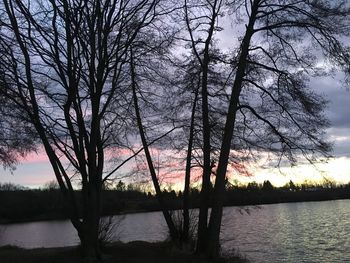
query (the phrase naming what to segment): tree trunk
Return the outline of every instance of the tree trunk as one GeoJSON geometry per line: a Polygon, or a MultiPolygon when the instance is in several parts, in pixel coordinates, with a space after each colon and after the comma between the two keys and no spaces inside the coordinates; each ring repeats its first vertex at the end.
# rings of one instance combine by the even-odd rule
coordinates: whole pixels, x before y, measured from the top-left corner
{"type": "Polygon", "coordinates": [[[255,0],[251,8],[251,14],[245,36],[242,41],[241,52],[238,64],[236,76],[233,86],[230,101],[224,132],[223,139],[221,146],[217,172],[214,189],[212,209],[208,229],[207,249],[206,253],[209,258],[216,258],[219,256],[220,248],[220,232],[223,209],[223,197],[225,189],[225,180],[229,156],[231,148],[231,142],[233,135],[237,109],[242,86],[243,79],[245,75],[245,71],[247,63],[247,58],[249,53],[249,49],[251,38],[254,32],[254,26],[259,5],[259,1],[255,0]]]}
{"type": "Polygon", "coordinates": [[[190,182],[191,170],[192,152],[194,132],[194,126],[195,114],[197,103],[199,88],[200,83],[198,83],[198,86],[195,92],[195,95],[192,108],[191,118],[190,125],[190,129],[188,145],[186,161],[185,182],[184,186],[183,199],[183,226],[182,241],[186,244],[189,240],[190,219],[189,216],[189,198],[190,182]]]}
{"type": "Polygon", "coordinates": [[[210,193],[211,183],[210,179],[211,173],[211,147],[210,138],[211,134],[209,118],[208,91],[208,73],[210,60],[209,53],[209,47],[212,36],[213,30],[214,30],[213,26],[215,22],[215,19],[213,19],[212,24],[209,35],[206,42],[206,47],[204,53],[204,58],[202,64],[201,92],[202,98],[202,114],[203,136],[203,166],[202,187],[200,195],[200,207],[198,225],[198,235],[196,253],[199,254],[203,254],[207,250],[207,246],[206,241],[208,237],[208,213],[210,198],[210,193]]]}
{"type": "Polygon", "coordinates": [[[209,55],[204,61],[206,65],[203,69],[202,84],[202,110],[203,132],[203,166],[202,187],[200,195],[200,207],[198,224],[198,228],[197,253],[202,255],[206,250],[207,230],[208,216],[208,212],[210,197],[210,193],[211,159],[210,155],[211,151],[210,138],[209,110],[208,104],[207,81],[209,59],[209,55]]]}
{"type": "MultiPolygon", "coordinates": [[[[196,252],[198,254],[203,254],[207,251],[208,227],[208,211],[210,199],[210,192],[211,184],[210,180],[211,172],[211,150],[210,133],[211,135],[209,116],[208,93],[208,75],[210,59],[210,46],[215,28],[217,15],[221,5],[221,2],[215,1],[212,4],[212,13],[208,31],[208,35],[205,41],[205,45],[203,55],[203,61],[198,57],[201,62],[202,77],[201,80],[202,109],[203,141],[203,166],[202,187],[200,197],[200,207],[198,225],[197,243],[196,252]]],[[[194,46],[194,51],[198,54],[194,46]]]]}
{"type": "Polygon", "coordinates": [[[99,231],[100,209],[100,193],[94,185],[89,185],[89,193],[88,202],[84,204],[86,207],[86,214],[84,215],[81,229],[78,232],[81,243],[82,252],[84,260],[84,262],[90,263],[91,262],[96,262],[101,259],[101,253],[99,239],[99,231]]]}
{"type": "Polygon", "coordinates": [[[137,122],[142,143],[145,153],[147,162],[151,176],[152,180],[156,193],[156,197],[161,207],[162,212],[168,227],[171,239],[174,240],[179,240],[179,234],[172,219],[171,215],[167,209],[164,201],[163,196],[158,180],[149,149],[147,142],[145,133],[143,128],[137,96],[136,89],[136,83],[132,52],[131,53],[131,61],[130,65],[131,69],[132,88],[135,111],[137,122]]]}

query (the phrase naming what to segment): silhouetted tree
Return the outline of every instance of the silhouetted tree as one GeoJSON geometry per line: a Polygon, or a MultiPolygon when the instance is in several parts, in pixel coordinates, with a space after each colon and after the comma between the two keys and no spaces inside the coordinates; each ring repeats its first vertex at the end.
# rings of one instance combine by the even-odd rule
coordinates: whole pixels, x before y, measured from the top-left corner
{"type": "Polygon", "coordinates": [[[290,183],[287,183],[285,187],[286,187],[290,190],[293,191],[297,191],[298,189],[298,188],[291,179],[289,182],[290,183]]]}
{"type": "Polygon", "coordinates": [[[222,3],[222,1],[215,1],[217,0],[209,2],[205,1],[185,1],[184,6],[185,21],[189,37],[192,50],[200,66],[200,83],[201,105],[201,112],[203,144],[202,148],[203,154],[203,170],[200,207],[198,226],[198,230],[197,251],[201,253],[205,251],[204,244],[208,237],[207,226],[210,191],[210,179],[212,171],[211,160],[211,134],[208,98],[208,76],[211,59],[211,46],[213,39],[213,35],[216,29],[216,24],[222,3]]]}
{"type": "Polygon", "coordinates": [[[18,185],[10,183],[0,183],[0,191],[19,191],[26,190],[26,188],[20,185],[18,185]]]}
{"type": "Polygon", "coordinates": [[[127,109],[131,101],[127,100],[128,86],[123,85],[125,58],[129,47],[139,32],[152,22],[158,11],[158,0],[120,1],[116,0],[70,1],[65,0],[55,1],[34,1],[4,0],[0,5],[0,43],[2,50],[0,61],[5,87],[1,87],[1,95],[21,110],[30,123],[35,129],[47,154],[62,192],[68,205],[72,223],[77,230],[86,260],[91,261],[100,256],[98,237],[100,214],[100,195],[104,176],[109,177],[104,165],[110,157],[106,152],[107,148],[117,151],[122,142],[124,127],[128,126],[127,109]],[[82,189],[82,212],[78,208],[78,200],[73,190],[73,180],[80,181],[82,189]]]}
{"type": "MultiPolygon", "coordinates": [[[[14,169],[16,164],[29,152],[36,150],[37,137],[33,125],[31,125],[24,111],[16,105],[9,102],[7,98],[0,95],[0,164],[2,164],[4,168],[14,169]]],[[[0,63],[0,89],[7,89],[4,70],[5,70],[0,63]]],[[[5,47],[0,46],[0,57],[5,47]]]]}
{"type": "Polygon", "coordinates": [[[126,189],[125,183],[120,180],[117,185],[116,188],[117,191],[125,191],[126,189]]]}
{"type": "Polygon", "coordinates": [[[259,186],[257,182],[253,181],[254,182],[249,182],[247,186],[247,189],[250,190],[258,190],[259,188],[259,186]]]}
{"type": "Polygon", "coordinates": [[[269,191],[273,190],[274,188],[270,181],[269,180],[265,180],[263,183],[262,188],[262,190],[269,191]]]}
{"type": "Polygon", "coordinates": [[[216,175],[213,197],[213,205],[208,227],[208,238],[205,243],[206,254],[215,257],[219,254],[219,241],[225,180],[231,147],[236,137],[254,137],[254,144],[245,139],[246,145],[273,153],[278,153],[280,159],[286,158],[292,162],[297,161],[294,154],[298,154],[312,161],[315,154],[327,154],[330,148],[323,138],[325,123],[322,111],[325,104],[322,98],[309,89],[307,82],[307,77],[312,71],[317,69],[316,49],[332,61],[342,65],[348,56],[340,40],[342,36],[348,34],[349,11],[343,1],[271,1],[267,0],[241,1],[230,2],[230,8],[246,18],[246,23],[244,35],[240,40],[235,67],[234,77],[225,123],[216,175]],[[244,136],[239,136],[239,123],[244,123],[242,132],[244,136]],[[302,46],[312,44],[313,50],[305,50],[302,46]]]}
{"type": "Polygon", "coordinates": [[[152,158],[148,145],[146,135],[143,124],[139,105],[137,91],[138,86],[137,81],[136,71],[133,57],[133,53],[131,49],[130,68],[131,84],[133,92],[133,96],[134,106],[136,116],[137,124],[143,147],[146,157],[147,163],[151,176],[152,181],[156,194],[157,199],[160,204],[161,209],[169,230],[171,238],[174,240],[178,239],[179,234],[175,226],[170,213],[166,205],[164,196],[164,192],[162,192],[152,158]]]}
{"type": "Polygon", "coordinates": [[[340,39],[347,34],[349,13],[343,1],[280,1],[256,0],[252,1],[238,0],[228,2],[229,11],[238,17],[237,28],[242,20],[245,24],[243,36],[238,38],[238,45],[231,56],[231,68],[225,84],[208,85],[220,68],[228,62],[215,45],[215,34],[222,29],[219,21],[224,9],[223,1],[185,1],[184,10],[190,46],[200,66],[201,81],[200,92],[202,129],[203,173],[198,232],[197,252],[206,254],[210,257],[217,257],[219,250],[219,239],[226,174],[229,162],[238,165],[245,156],[257,158],[262,152],[278,156],[277,165],[284,159],[294,163],[300,155],[312,162],[318,154],[327,155],[331,147],[324,139],[324,131],[327,125],[322,112],[326,101],[310,89],[307,84],[309,75],[319,73],[317,65],[321,53],[331,62],[341,66],[346,66],[349,56],[340,39]],[[213,172],[216,176],[213,197],[213,206],[208,225],[207,223],[210,194],[210,177],[213,172]],[[217,162],[216,171],[212,171],[212,163],[217,162]],[[312,42],[312,50],[304,49],[312,42]]]}

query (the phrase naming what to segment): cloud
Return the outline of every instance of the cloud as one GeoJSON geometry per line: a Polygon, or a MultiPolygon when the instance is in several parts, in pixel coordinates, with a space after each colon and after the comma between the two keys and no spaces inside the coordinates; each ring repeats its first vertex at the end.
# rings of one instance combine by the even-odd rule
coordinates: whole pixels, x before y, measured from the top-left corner
{"type": "Polygon", "coordinates": [[[29,154],[21,160],[20,159],[20,163],[25,164],[41,163],[45,163],[49,162],[49,160],[46,154],[42,151],[38,151],[37,153],[33,152],[29,154]]]}
{"type": "Polygon", "coordinates": [[[319,94],[323,95],[329,102],[325,111],[326,116],[330,121],[330,127],[327,132],[328,136],[334,143],[334,155],[341,157],[342,156],[350,156],[350,119],[348,113],[349,106],[350,102],[350,92],[343,87],[342,83],[344,79],[344,74],[340,72],[336,72],[332,75],[327,76],[319,76],[315,77],[310,80],[310,86],[313,90],[319,94]]]}
{"type": "Polygon", "coordinates": [[[328,106],[325,112],[327,116],[330,119],[332,128],[350,128],[350,119],[348,115],[348,112],[350,100],[350,92],[342,86],[342,82],[344,78],[344,74],[338,72],[333,76],[315,77],[310,80],[310,86],[313,90],[319,94],[323,95],[329,102],[328,106]]]}
{"type": "MultiPolygon", "coordinates": [[[[343,87],[345,76],[340,70],[332,72],[329,66],[322,57],[322,53],[319,49],[315,49],[314,53],[318,57],[319,61],[318,66],[325,71],[325,75],[312,77],[309,84],[310,88],[315,92],[325,97],[329,102],[325,109],[325,113],[331,124],[331,128],[327,132],[330,139],[334,141],[334,154],[337,156],[349,156],[350,150],[350,118],[348,113],[350,106],[350,91],[343,87]]],[[[219,40],[218,42],[221,48],[222,48],[226,51],[238,46],[238,37],[243,35],[244,31],[245,31],[244,22],[237,24],[233,23],[234,17],[230,16],[226,16],[220,19],[220,26],[224,28],[224,30],[216,33],[216,35],[219,40]]]]}

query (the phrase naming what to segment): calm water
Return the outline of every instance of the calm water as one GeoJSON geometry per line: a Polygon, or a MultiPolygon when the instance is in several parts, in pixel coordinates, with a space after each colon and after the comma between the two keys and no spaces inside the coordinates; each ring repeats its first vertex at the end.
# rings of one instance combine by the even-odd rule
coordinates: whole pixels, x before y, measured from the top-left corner
{"type": "MultiPolygon", "coordinates": [[[[249,207],[249,214],[232,207],[225,208],[222,229],[222,235],[223,252],[228,253],[233,250],[253,262],[350,262],[350,200],[264,205],[258,207],[249,207]]],[[[74,245],[78,243],[78,238],[71,224],[67,221],[51,221],[8,225],[4,226],[0,225],[0,246],[8,244],[29,248],[40,247],[52,247],[74,245]]],[[[150,213],[134,214],[114,218],[120,223],[113,238],[126,242],[135,240],[156,241],[161,241],[167,238],[167,229],[161,213],[150,213]]]]}

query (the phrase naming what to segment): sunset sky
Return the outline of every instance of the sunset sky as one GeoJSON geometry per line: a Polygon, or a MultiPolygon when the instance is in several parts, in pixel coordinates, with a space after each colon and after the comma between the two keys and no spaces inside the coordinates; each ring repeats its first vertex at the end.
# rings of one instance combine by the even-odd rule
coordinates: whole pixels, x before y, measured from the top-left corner
{"type": "MultiPolygon", "coordinates": [[[[307,164],[301,164],[294,168],[286,167],[281,167],[278,169],[271,167],[254,167],[252,171],[253,176],[249,177],[239,176],[234,176],[233,179],[237,179],[244,184],[251,181],[263,182],[265,180],[270,180],[274,185],[279,186],[283,185],[290,180],[300,183],[306,180],[311,181],[322,181],[325,176],[328,179],[334,180],[339,183],[348,183],[350,180],[350,119],[349,115],[350,91],[345,88],[342,82],[343,76],[341,73],[337,73],[332,76],[327,76],[311,79],[310,85],[317,93],[322,94],[328,99],[330,103],[326,109],[326,114],[331,122],[331,126],[328,132],[329,139],[334,142],[334,158],[329,160],[327,164],[317,164],[314,166],[307,164]]],[[[17,166],[16,170],[12,172],[1,168],[0,173],[0,183],[10,182],[30,187],[37,187],[41,186],[47,182],[55,179],[50,165],[44,153],[40,152],[31,154],[17,166]]],[[[237,38],[228,37],[236,34],[240,34],[239,29],[234,32],[231,26],[224,21],[223,26],[226,29],[218,34],[220,46],[224,49],[231,47],[235,42],[237,38]]]]}
{"type": "MultiPolygon", "coordinates": [[[[247,183],[253,181],[262,182],[269,179],[274,185],[279,186],[283,185],[290,180],[300,183],[306,180],[320,182],[325,177],[328,179],[334,180],[339,183],[348,183],[350,180],[350,119],[348,113],[350,98],[350,92],[343,87],[340,81],[341,77],[339,74],[337,78],[327,77],[312,80],[311,85],[319,92],[325,95],[330,101],[326,112],[331,122],[331,127],[328,131],[329,138],[334,142],[334,158],[325,163],[319,164],[312,166],[308,164],[301,164],[296,167],[292,168],[288,166],[278,169],[271,167],[260,168],[256,167],[252,168],[253,176],[249,177],[235,175],[231,178],[236,179],[243,183],[247,183]]],[[[0,174],[0,182],[10,182],[23,185],[30,187],[39,187],[47,182],[55,179],[50,165],[44,153],[37,154],[33,153],[20,163],[15,171],[11,175],[10,171],[1,169],[0,174]]]]}

